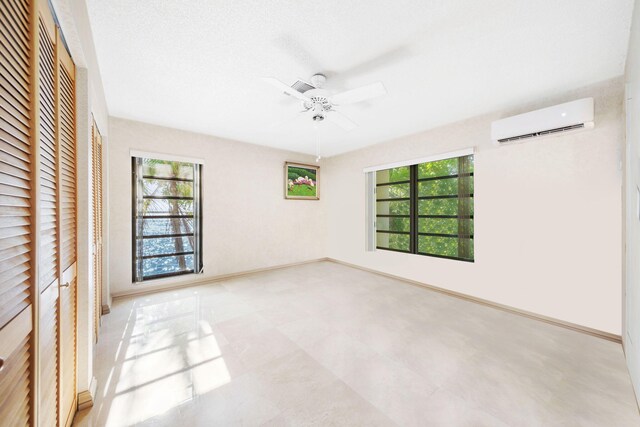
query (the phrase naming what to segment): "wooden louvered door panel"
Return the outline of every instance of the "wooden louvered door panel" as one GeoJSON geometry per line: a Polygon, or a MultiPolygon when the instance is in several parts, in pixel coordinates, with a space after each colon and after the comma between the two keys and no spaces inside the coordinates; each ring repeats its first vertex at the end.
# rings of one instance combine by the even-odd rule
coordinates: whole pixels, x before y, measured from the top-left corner
{"type": "Polygon", "coordinates": [[[39,173],[39,201],[38,216],[39,250],[38,262],[39,318],[38,341],[39,364],[38,423],[43,426],[53,426],[58,424],[58,325],[59,268],[58,223],[59,210],[58,185],[58,160],[56,106],[57,93],[56,86],[56,32],[54,22],[46,2],[39,2],[38,13],[38,121],[39,157],[38,161],[39,173]]]}
{"type": "Polygon", "coordinates": [[[3,361],[3,368],[0,374],[0,395],[2,399],[0,403],[0,426],[26,426],[30,424],[31,404],[30,398],[32,393],[31,376],[31,341],[32,319],[32,305],[30,305],[15,318],[10,323],[0,330],[1,354],[3,361]]]}
{"type": "Polygon", "coordinates": [[[103,270],[102,248],[103,226],[102,216],[103,202],[102,177],[103,168],[102,149],[102,138],[94,120],[92,128],[92,176],[93,186],[92,190],[93,194],[93,244],[94,252],[93,256],[94,286],[94,340],[97,342],[100,324],[100,320],[102,305],[102,284],[103,270]]]}
{"type": "Polygon", "coordinates": [[[32,221],[33,215],[31,190],[33,185],[32,146],[32,97],[31,78],[32,36],[31,31],[33,11],[31,0],[0,0],[0,426],[23,426],[31,423],[32,375],[32,314],[33,310],[32,285],[33,266],[32,253],[32,221]]]}
{"type": "Polygon", "coordinates": [[[42,426],[70,425],[75,414],[76,398],[76,291],[77,231],[75,101],[75,66],[62,44],[47,0],[0,0],[0,426],[19,426],[36,424],[42,426]]]}
{"type": "Polygon", "coordinates": [[[58,195],[60,202],[59,220],[60,252],[60,270],[62,274],[59,301],[59,409],[61,426],[70,426],[75,413],[76,393],[76,357],[76,266],[77,256],[76,233],[76,144],[75,121],[75,66],[59,38],[58,41],[58,162],[59,178],[58,195]]]}

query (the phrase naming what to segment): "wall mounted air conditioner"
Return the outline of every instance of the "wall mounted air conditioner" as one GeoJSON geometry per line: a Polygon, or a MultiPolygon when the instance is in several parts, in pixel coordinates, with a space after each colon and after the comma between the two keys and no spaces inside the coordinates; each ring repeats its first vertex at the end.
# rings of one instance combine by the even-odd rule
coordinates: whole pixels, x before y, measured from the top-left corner
{"type": "Polygon", "coordinates": [[[492,122],[491,129],[491,137],[494,142],[503,143],[570,131],[592,128],[594,127],[594,101],[592,97],[582,99],[522,114],[492,122]]]}

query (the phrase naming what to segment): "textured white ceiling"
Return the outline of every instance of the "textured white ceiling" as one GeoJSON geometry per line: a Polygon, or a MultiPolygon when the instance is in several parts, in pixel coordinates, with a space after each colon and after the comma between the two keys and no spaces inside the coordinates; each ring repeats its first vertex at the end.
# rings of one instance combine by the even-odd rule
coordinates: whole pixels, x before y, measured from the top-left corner
{"type": "Polygon", "coordinates": [[[88,0],[89,12],[110,113],[115,116],[312,154],[319,138],[322,156],[334,155],[479,114],[524,103],[623,74],[628,41],[633,0],[371,0],[350,1],[340,0],[303,1],[269,0],[240,1],[228,0],[88,0]],[[315,126],[308,117],[285,121],[301,109],[299,101],[281,94],[259,79],[265,76],[276,77],[288,84],[320,72],[328,74],[327,89],[339,91],[382,80],[390,94],[363,104],[342,107],[341,111],[361,126],[348,133],[325,121],[315,126]]]}

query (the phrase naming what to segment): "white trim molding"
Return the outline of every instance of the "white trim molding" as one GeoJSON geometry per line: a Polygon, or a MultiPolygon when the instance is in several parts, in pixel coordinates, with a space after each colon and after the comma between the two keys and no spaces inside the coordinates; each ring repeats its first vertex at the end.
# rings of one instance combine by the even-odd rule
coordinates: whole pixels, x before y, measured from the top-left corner
{"type": "MultiPolygon", "coordinates": [[[[141,287],[136,286],[129,290],[113,293],[111,298],[116,299],[125,297],[141,295],[193,286],[205,285],[231,279],[259,273],[313,263],[329,260],[327,258],[314,259],[279,265],[232,273],[206,277],[194,280],[178,282],[169,280],[176,277],[165,278],[169,281],[160,285],[141,287]]],[[[163,281],[166,279],[158,279],[158,281],[163,281]]]]}
{"type": "Polygon", "coordinates": [[[622,345],[622,339],[620,335],[615,334],[543,315],[506,305],[465,294],[403,277],[351,263],[328,257],[327,261],[353,268],[400,281],[429,290],[489,307],[553,325],[617,343],[622,345]]]}
{"type": "Polygon", "coordinates": [[[365,174],[366,190],[366,209],[365,216],[366,252],[374,252],[376,248],[376,234],[375,225],[376,217],[376,177],[375,172],[368,172],[365,174]]]}
{"type": "Polygon", "coordinates": [[[475,147],[471,147],[463,149],[444,153],[441,153],[425,157],[403,161],[368,167],[363,169],[364,173],[377,171],[406,166],[435,161],[471,155],[475,153],[475,147]]]}
{"type": "Polygon", "coordinates": [[[187,157],[165,153],[148,152],[130,149],[130,157],[146,158],[150,158],[159,160],[174,161],[204,165],[204,159],[195,158],[187,157]]]}

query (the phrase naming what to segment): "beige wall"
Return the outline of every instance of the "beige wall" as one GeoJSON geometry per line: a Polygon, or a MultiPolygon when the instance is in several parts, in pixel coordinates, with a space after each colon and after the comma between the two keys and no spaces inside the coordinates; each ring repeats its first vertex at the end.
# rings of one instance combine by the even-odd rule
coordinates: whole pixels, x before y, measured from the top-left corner
{"type": "MultiPolygon", "coordinates": [[[[115,118],[110,118],[110,165],[110,268],[111,290],[115,294],[159,286],[170,286],[178,283],[319,258],[326,256],[324,212],[324,197],[319,201],[284,200],[284,162],[288,160],[313,164],[314,157],[289,152],[115,118]],[[130,153],[131,149],[204,159],[203,178],[203,237],[204,275],[189,275],[132,285],[131,276],[131,172],[130,153]]],[[[321,175],[321,187],[325,178],[321,175]]]]}
{"type": "Polygon", "coordinates": [[[640,7],[636,1],[633,19],[627,64],[626,83],[626,107],[627,131],[625,185],[626,183],[626,263],[625,328],[624,333],[625,353],[637,397],[640,399],[640,251],[640,223],[638,214],[640,203],[639,197],[640,191],[640,47],[640,7]]]}
{"type": "Polygon", "coordinates": [[[621,333],[621,149],[623,145],[624,129],[622,112],[623,88],[622,80],[618,79],[514,109],[472,119],[349,153],[326,160],[324,169],[324,191],[328,217],[328,256],[336,259],[562,320],[616,334],[621,333]],[[422,157],[474,146],[477,150],[475,160],[475,263],[470,263],[385,251],[365,252],[365,167],[422,157]],[[490,140],[490,123],[498,118],[588,96],[595,97],[596,129],[572,134],[536,139],[504,146],[496,146],[490,140]]]}

